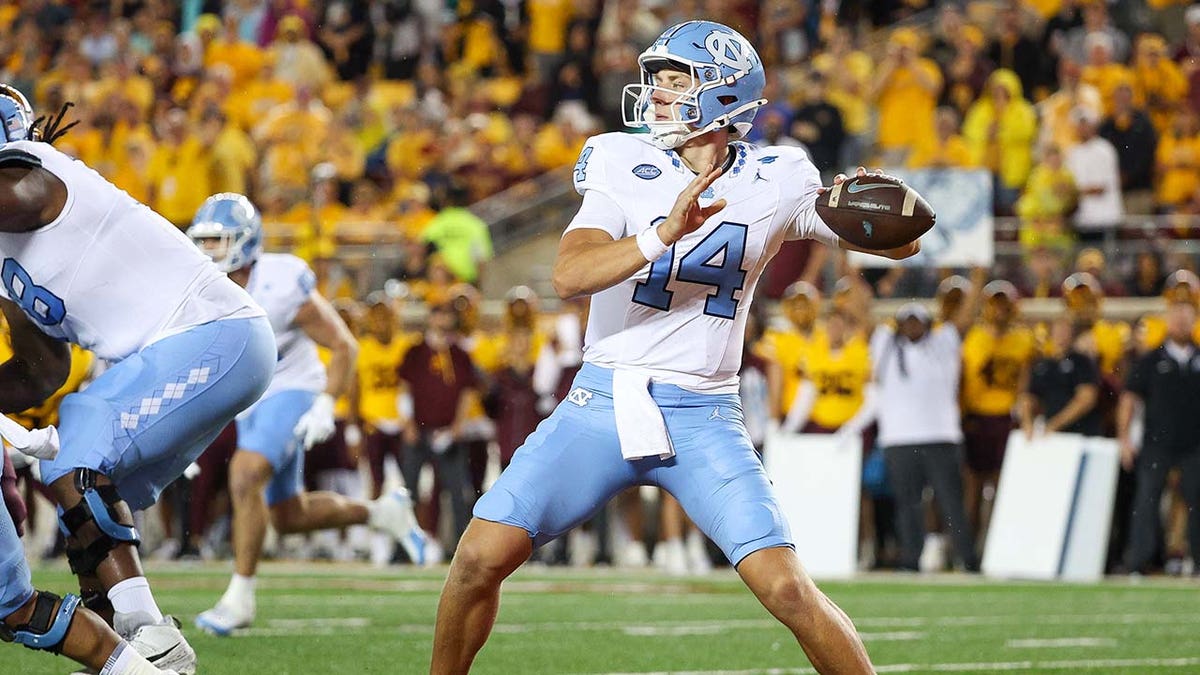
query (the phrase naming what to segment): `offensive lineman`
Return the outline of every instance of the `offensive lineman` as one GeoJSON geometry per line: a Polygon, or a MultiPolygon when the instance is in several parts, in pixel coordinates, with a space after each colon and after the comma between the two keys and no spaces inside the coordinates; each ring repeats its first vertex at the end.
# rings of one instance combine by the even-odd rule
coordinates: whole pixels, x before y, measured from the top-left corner
{"type": "MultiPolygon", "coordinates": [[[[531,550],[576,526],[623,488],[639,484],[659,485],[674,496],[697,526],[718,544],[766,609],[787,625],[819,672],[868,673],[873,668],[849,618],[814,586],[798,560],[785,522],[746,432],[737,391],[745,320],[759,275],[784,239],[812,238],[849,249],[817,216],[813,205],[820,189],[820,176],[803,151],[784,147],[758,148],[736,140],[746,133],[762,99],[765,76],[759,57],[745,38],[719,23],[691,21],[668,28],[639,58],[643,82],[625,87],[638,100],[631,126],[647,126],[652,135],[603,134],[588,140],[574,169],[574,182],[584,201],[561,241],[552,280],[561,298],[592,295],[583,366],[569,395],[516,452],[512,463],[479,502],[451,566],[438,609],[431,668],[433,673],[464,673],[487,639],[497,614],[501,582],[530,556],[531,550]]],[[[882,254],[901,259],[918,251],[915,243],[882,254]]]]}
{"type": "Polygon", "coordinates": [[[279,357],[271,384],[262,398],[237,419],[238,446],[229,467],[235,573],[217,606],[196,616],[196,626],[221,637],[252,624],[255,613],[255,577],[269,518],[280,535],[365,524],[394,536],[417,565],[424,562],[425,535],[416,525],[407,491],[397,490],[371,502],[356,501],[330,491],[305,493],[303,477],[304,451],[335,432],[334,401],[352,386],[358,342],[330,304],[315,288],[316,278],[307,264],[293,255],[262,253],[262,219],[253,204],[241,194],[225,193],[210,196],[196,214],[186,234],[265,309],[275,335],[279,357]],[[328,372],[318,356],[317,344],[332,350],[328,372]]]}
{"type": "MultiPolygon", "coordinates": [[[[38,404],[58,388],[70,370],[67,342],[78,344],[112,365],[84,391],[63,398],[57,435],[61,450],[54,459],[43,459],[39,471],[60,505],[70,567],[80,580],[81,604],[100,615],[158,668],[194,674],[196,657],[173,619],[162,614],[151,593],[136,549],[139,539],[131,514],[154,503],[164,487],[181,475],[232,417],[258,398],[269,384],[276,353],[269,323],[249,295],[221,273],[177,228],[81,163],[52,148],[63,114],[45,128],[45,141],[24,95],[5,84],[0,86],[0,306],[10,326],[13,356],[0,365],[0,413],[17,412],[38,404]]],[[[23,632],[50,637],[39,648],[56,649],[77,603],[62,602],[54,612],[35,610],[23,632]]],[[[0,608],[31,594],[27,579],[6,579],[0,608]]],[[[39,449],[54,455],[54,428],[32,432],[44,441],[39,449]]]]}

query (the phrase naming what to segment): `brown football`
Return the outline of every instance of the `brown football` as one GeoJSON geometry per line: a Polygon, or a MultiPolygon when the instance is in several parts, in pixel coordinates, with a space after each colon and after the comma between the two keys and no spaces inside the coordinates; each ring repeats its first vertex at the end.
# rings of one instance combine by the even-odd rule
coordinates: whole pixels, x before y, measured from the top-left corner
{"type": "Polygon", "coordinates": [[[841,238],[859,247],[870,250],[886,250],[906,245],[917,239],[934,226],[936,214],[923,197],[899,179],[881,174],[870,174],[848,179],[819,195],[816,201],[816,213],[841,238]]]}

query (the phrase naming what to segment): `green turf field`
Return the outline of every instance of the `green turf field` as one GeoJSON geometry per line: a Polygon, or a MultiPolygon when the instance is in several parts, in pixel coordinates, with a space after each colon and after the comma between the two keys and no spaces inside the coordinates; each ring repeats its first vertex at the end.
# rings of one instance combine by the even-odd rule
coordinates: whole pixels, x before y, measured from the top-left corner
{"type": "MultiPolygon", "coordinates": [[[[822,584],[856,622],[881,672],[961,672],[1200,673],[1200,582],[1171,580],[1115,581],[1090,586],[972,582],[957,576],[935,578],[878,576],[854,582],[822,584]]],[[[477,661],[477,673],[811,673],[789,634],[772,620],[729,572],[702,579],[676,579],[648,571],[579,571],[526,568],[509,581],[495,633],[477,661]]],[[[435,607],[445,568],[427,571],[379,571],[363,566],[270,564],[260,578],[258,622],[245,635],[221,640],[201,634],[189,623],[196,613],[211,606],[225,586],[227,565],[167,566],[153,564],[151,578],[164,611],[179,615],[200,658],[200,673],[244,675],[302,673],[419,673],[427,669],[435,607]]],[[[68,661],[6,645],[0,648],[0,674],[69,673],[68,661]]],[[[66,570],[55,568],[35,571],[35,584],[61,593],[73,589],[66,570]]]]}

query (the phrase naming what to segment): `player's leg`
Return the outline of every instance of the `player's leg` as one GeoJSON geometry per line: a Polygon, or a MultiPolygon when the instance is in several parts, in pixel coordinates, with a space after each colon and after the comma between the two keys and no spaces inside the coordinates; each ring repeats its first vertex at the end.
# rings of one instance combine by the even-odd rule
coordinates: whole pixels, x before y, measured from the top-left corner
{"type": "Polygon", "coordinates": [[[86,391],[66,396],[60,408],[60,435],[63,451],[52,461],[43,461],[40,469],[62,510],[60,521],[67,535],[68,559],[86,591],[95,577],[114,607],[114,626],[138,652],[157,664],[191,674],[195,668],[195,655],[172,618],[163,616],[152,595],[137,553],[138,534],[133,526],[132,512],[152,506],[165,486],[180,476],[234,415],[260,395],[269,380],[275,352],[273,336],[265,319],[217,321],[161,340],[106,370],[86,391]]]}
{"type": "Polygon", "coordinates": [[[533,541],[525,529],[503,523],[493,522],[476,517],[470,522],[455,551],[438,605],[430,673],[465,673],[489,636],[499,609],[501,583],[532,555],[533,541]]]}
{"type": "Polygon", "coordinates": [[[803,568],[794,550],[787,547],[764,548],[748,555],[737,566],[738,573],[767,610],[790,630],[813,665],[819,673],[874,673],[867,652],[850,618],[814,584],[803,568]]]}
{"type": "Polygon", "coordinates": [[[1180,492],[1187,509],[1187,537],[1193,564],[1193,576],[1200,576],[1200,450],[1194,449],[1180,461],[1180,492]]]}
{"type": "Polygon", "coordinates": [[[1125,563],[1128,572],[1144,572],[1156,555],[1162,530],[1160,506],[1162,494],[1171,465],[1164,452],[1144,449],[1135,464],[1136,487],[1129,527],[1129,540],[1125,563]]]}
{"type": "Polygon", "coordinates": [[[651,476],[674,496],[694,523],[720,546],[750,589],[769,612],[787,626],[819,672],[872,673],[868,656],[849,618],[812,583],[795,553],[791,536],[759,458],[743,428],[740,404],[736,396],[703,396],[681,392],[674,406],[664,408],[665,418],[677,455],[653,471],[651,476]],[[715,406],[719,415],[711,414],[715,406]]]}
{"type": "Polygon", "coordinates": [[[455,552],[439,604],[431,671],[435,673],[465,673],[489,636],[498,608],[501,582],[528,558],[534,547],[553,540],[590,516],[620,490],[637,482],[647,461],[630,462],[622,459],[612,411],[611,374],[605,379],[596,368],[585,366],[575,383],[592,396],[576,398],[585,404],[563,402],[531,435],[490,490],[476,502],[473,518],[455,552]]]}
{"type": "Polygon", "coordinates": [[[899,569],[914,571],[918,569],[924,535],[924,506],[922,500],[925,480],[919,459],[920,446],[903,445],[884,448],[884,456],[890,480],[895,494],[894,503],[895,522],[900,546],[899,569]]]}
{"type": "Polygon", "coordinates": [[[30,583],[30,573],[14,521],[7,508],[0,511],[0,640],[16,643],[36,650],[62,654],[90,668],[107,673],[129,673],[132,665],[144,668],[139,672],[159,672],[134,650],[129,648],[101,617],[81,606],[78,596],[69,595],[62,599],[51,593],[35,591],[30,583]]]}
{"type": "Polygon", "coordinates": [[[976,551],[974,533],[964,511],[962,485],[962,446],[955,444],[941,443],[927,445],[922,452],[925,464],[925,471],[934,490],[942,515],[944,529],[951,538],[958,556],[966,570],[970,572],[979,571],[979,559],[976,551]]]}

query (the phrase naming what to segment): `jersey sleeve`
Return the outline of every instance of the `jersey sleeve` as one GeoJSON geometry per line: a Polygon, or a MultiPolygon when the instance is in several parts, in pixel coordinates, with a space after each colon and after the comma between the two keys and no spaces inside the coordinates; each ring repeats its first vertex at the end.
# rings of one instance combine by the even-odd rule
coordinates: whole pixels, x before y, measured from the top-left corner
{"type": "Polygon", "coordinates": [[[625,236],[626,220],[624,215],[616,201],[603,192],[586,189],[581,207],[567,227],[564,233],[582,229],[599,229],[605,231],[615,240],[625,236]]]}
{"type": "Polygon", "coordinates": [[[566,232],[586,228],[603,230],[615,239],[625,236],[626,217],[617,197],[618,188],[613,183],[611,165],[621,155],[619,141],[624,139],[614,138],[612,134],[603,134],[589,138],[581,152],[573,170],[573,184],[576,190],[584,199],[579,211],[568,226],[566,232]]]}
{"type": "Polygon", "coordinates": [[[779,163],[786,163],[784,168],[790,169],[779,178],[787,187],[782,191],[781,208],[786,208],[790,214],[786,222],[785,240],[813,239],[832,247],[838,247],[840,239],[817,214],[815,207],[818,191],[822,186],[819,172],[802,150],[794,148],[779,148],[780,154],[779,163]]]}

